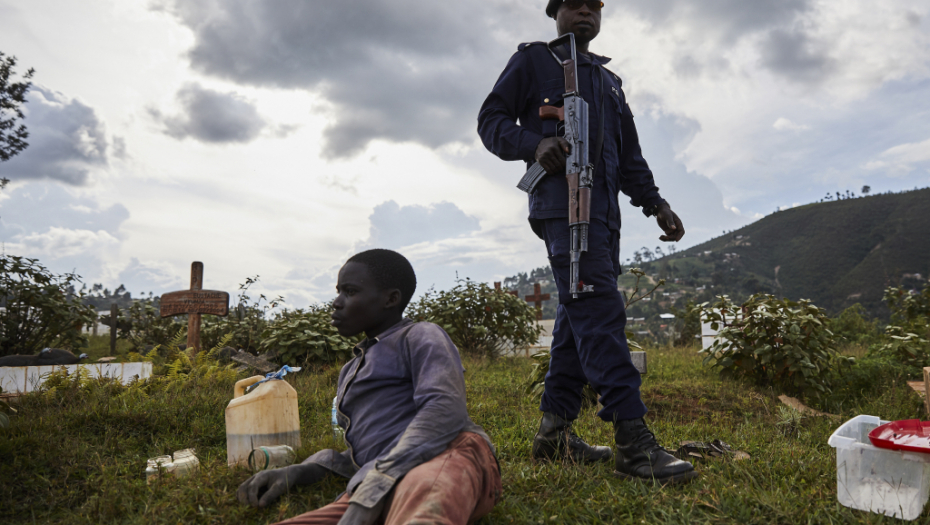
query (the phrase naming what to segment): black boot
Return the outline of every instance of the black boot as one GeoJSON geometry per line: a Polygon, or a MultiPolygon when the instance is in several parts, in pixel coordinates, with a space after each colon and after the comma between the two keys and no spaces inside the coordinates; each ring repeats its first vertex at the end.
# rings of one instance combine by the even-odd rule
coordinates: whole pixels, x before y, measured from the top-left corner
{"type": "Polygon", "coordinates": [[[617,453],[615,459],[616,475],[628,479],[650,479],[663,484],[685,482],[698,477],[691,463],[675,458],[659,445],[654,435],[648,428],[642,419],[616,421],[614,425],[617,453]]]}
{"type": "Polygon", "coordinates": [[[571,428],[571,422],[551,413],[544,412],[539,429],[534,438],[532,449],[532,455],[534,459],[560,459],[564,457],[566,445],[573,462],[584,463],[609,460],[612,456],[611,447],[589,445],[573,432],[571,428]]]}

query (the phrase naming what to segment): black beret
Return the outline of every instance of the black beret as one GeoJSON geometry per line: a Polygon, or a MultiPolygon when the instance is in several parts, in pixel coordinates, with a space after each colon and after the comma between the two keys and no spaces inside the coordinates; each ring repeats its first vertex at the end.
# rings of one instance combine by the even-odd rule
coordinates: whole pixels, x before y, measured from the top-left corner
{"type": "Polygon", "coordinates": [[[560,6],[563,2],[563,0],[549,0],[546,10],[546,14],[550,17],[554,19],[556,18],[556,15],[560,6]]]}

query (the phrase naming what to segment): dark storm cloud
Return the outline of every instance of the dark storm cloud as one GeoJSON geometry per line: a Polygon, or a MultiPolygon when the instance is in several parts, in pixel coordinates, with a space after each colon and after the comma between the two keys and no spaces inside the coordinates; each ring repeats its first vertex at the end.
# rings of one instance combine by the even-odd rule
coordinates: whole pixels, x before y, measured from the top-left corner
{"type": "Polygon", "coordinates": [[[376,248],[398,249],[402,247],[424,242],[433,242],[460,236],[480,229],[478,218],[468,215],[452,203],[442,202],[426,206],[414,205],[401,207],[395,201],[387,201],[375,207],[370,219],[370,236],[361,249],[376,248]]]}
{"type": "Polygon", "coordinates": [[[805,34],[799,30],[791,30],[775,29],[770,32],[761,44],[762,63],[770,70],[794,81],[806,83],[817,83],[827,78],[836,67],[836,63],[805,34]]]}
{"type": "Polygon", "coordinates": [[[99,120],[94,109],[75,99],[70,99],[61,93],[39,86],[34,86],[28,94],[24,112],[27,116],[23,121],[29,131],[28,146],[23,152],[0,165],[0,176],[16,181],[50,179],[78,186],[88,184],[89,170],[95,167],[103,167],[108,164],[107,143],[104,124],[99,120]]]}
{"type": "Polygon", "coordinates": [[[720,35],[726,43],[731,43],[748,34],[790,23],[800,13],[807,11],[811,5],[809,0],[629,0],[617,9],[629,10],[656,25],[671,24],[686,22],[693,25],[696,31],[709,35],[720,35]]]}
{"type": "Polygon", "coordinates": [[[189,84],[178,91],[177,98],[182,110],[182,114],[173,116],[164,116],[156,109],[150,109],[150,113],[164,125],[164,133],[179,140],[190,137],[203,142],[212,143],[245,143],[254,140],[269,123],[260,115],[252,103],[233,93],[224,93],[204,88],[196,84],[189,84]]]}
{"type": "Polygon", "coordinates": [[[361,151],[371,140],[412,141],[433,147],[455,142],[470,142],[475,138],[474,123],[479,105],[520,38],[503,34],[514,32],[526,40],[527,34],[547,35],[553,31],[540,6],[527,6],[501,0],[485,2],[427,2],[408,0],[344,0],[329,3],[283,0],[272,2],[253,0],[166,0],[161,4],[195,33],[195,44],[188,54],[194,70],[248,85],[315,90],[335,106],[334,122],[325,132],[324,158],[348,157],[361,151]],[[519,31],[529,24],[546,31],[519,31]]]}

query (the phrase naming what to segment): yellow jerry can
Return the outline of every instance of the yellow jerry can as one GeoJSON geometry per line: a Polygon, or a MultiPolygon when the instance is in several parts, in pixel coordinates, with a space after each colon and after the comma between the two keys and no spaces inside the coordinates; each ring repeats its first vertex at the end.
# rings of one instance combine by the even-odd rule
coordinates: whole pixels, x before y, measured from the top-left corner
{"type": "Polygon", "coordinates": [[[241,465],[248,466],[249,453],[255,448],[263,446],[287,445],[296,450],[300,448],[300,429],[297,394],[296,390],[284,380],[273,379],[259,385],[247,394],[243,393],[247,387],[266,378],[259,375],[238,381],[234,388],[234,397],[229,403],[225,411],[227,438],[227,460],[229,466],[241,465]]]}

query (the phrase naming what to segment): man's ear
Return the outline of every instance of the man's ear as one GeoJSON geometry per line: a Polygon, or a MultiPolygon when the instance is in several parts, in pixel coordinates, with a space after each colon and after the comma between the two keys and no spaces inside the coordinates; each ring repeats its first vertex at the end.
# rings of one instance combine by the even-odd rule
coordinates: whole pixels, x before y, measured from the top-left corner
{"type": "Polygon", "coordinates": [[[392,289],[387,292],[387,297],[384,305],[384,309],[389,309],[394,308],[399,306],[401,301],[401,293],[399,289],[392,289]]]}

